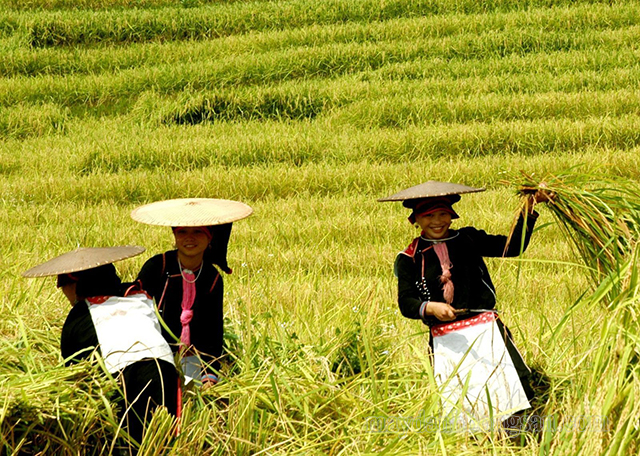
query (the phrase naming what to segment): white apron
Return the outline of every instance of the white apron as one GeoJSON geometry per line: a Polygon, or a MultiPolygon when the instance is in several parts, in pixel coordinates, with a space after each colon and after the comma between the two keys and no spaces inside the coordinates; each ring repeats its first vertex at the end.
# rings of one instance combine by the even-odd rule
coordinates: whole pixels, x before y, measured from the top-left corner
{"type": "Polygon", "coordinates": [[[469,319],[439,325],[432,327],[434,358],[434,375],[441,392],[444,419],[454,426],[454,431],[487,431],[493,428],[514,413],[531,407],[497,324],[495,312],[485,312],[469,319]]]}
{"type": "Polygon", "coordinates": [[[140,293],[126,297],[115,296],[90,298],[86,300],[98,339],[101,354],[104,360],[107,370],[111,373],[115,373],[134,362],[149,358],[161,359],[175,365],[172,352],[170,347],[162,335],[160,325],[154,307],[154,302],[144,294],[140,293]]]}

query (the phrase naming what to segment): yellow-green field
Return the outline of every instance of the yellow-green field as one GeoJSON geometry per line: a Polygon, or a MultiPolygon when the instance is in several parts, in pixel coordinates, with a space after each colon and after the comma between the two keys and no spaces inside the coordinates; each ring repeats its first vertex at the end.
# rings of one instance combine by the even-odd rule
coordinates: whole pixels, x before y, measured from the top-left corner
{"type": "MultiPolygon", "coordinates": [[[[147,257],[173,247],[170,230],[136,223],[128,215],[138,205],[167,198],[208,197],[240,200],[254,207],[254,215],[234,225],[229,254],[233,274],[225,277],[227,341],[236,362],[223,371],[223,381],[210,391],[190,393],[177,438],[169,418],[159,414],[140,454],[494,454],[625,455],[639,452],[640,417],[636,328],[620,329],[617,314],[591,296],[597,287],[545,206],[530,248],[520,259],[488,260],[504,322],[511,328],[525,359],[551,382],[547,398],[536,406],[555,425],[517,445],[495,433],[452,433],[443,428],[372,432],[372,418],[437,417],[438,399],[427,357],[428,331],[420,322],[403,319],[397,307],[393,260],[416,234],[400,204],[375,202],[378,198],[431,179],[487,187],[486,192],[464,197],[456,207],[462,218],[454,223],[507,234],[520,204],[516,191],[521,171],[542,178],[577,167],[582,174],[640,180],[640,10],[636,1],[267,0],[0,0],[0,311],[0,445],[2,454],[109,454],[116,430],[108,399],[113,386],[94,366],[62,367],[58,347],[59,332],[69,307],[51,279],[24,279],[20,274],[30,267],[79,246],[143,245],[145,254],[116,264],[124,280],[132,280],[147,257]],[[573,426],[579,418],[604,420],[604,426],[573,426]]],[[[632,280],[624,297],[631,309],[637,309],[637,287],[632,280]]]]}

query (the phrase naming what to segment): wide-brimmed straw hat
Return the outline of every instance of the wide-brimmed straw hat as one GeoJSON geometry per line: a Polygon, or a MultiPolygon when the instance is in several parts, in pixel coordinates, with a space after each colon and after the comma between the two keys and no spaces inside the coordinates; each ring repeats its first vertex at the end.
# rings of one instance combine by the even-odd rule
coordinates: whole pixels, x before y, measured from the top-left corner
{"type": "Polygon", "coordinates": [[[387,197],[378,199],[379,202],[396,201],[402,201],[404,206],[409,208],[413,208],[417,202],[425,198],[448,196],[452,203],[459,201],[459,194],[480,192],[485,191],[485,188],[477,188],[454,183],[435,181],[429,181],[422,184],[417,185],[403,190],[387,197]]]}
{"type": "Polygon", "coordinates": [[[79,248],[61,255],[34,267],[26,271],[22,275],[29,278],[52,276],[77,272],[101,266],[136,256],[145,251],[145,248],[140,246],[117,246],[115,247],[95,247],[79,248]]]}
{"type": "Polygon", "coordinates": [[[203,198],[186,198],[159,201],[138,207],[131,212],[131,217],[135,220],[145,224],[176,227],[210,226],[226,224],[245,218],[253,213],[253,208],[241,202],[223,199],[203,198]]]}

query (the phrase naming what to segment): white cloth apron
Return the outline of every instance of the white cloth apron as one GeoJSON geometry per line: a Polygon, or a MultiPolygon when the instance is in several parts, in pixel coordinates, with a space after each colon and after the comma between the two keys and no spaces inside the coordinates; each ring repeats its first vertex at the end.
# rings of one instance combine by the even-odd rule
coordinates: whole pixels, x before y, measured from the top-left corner
{"type": "Polygon", "coordinates": [[[432,327],[434,358],[434,375],[441,392],[443,411],[443,417],[459,431],[469,430],[476,431],[489,430],[514,413],[531,407],[497,324],[495,312],[486,312],[469,319],[439,325],[432,327]]]}
{"type": "Polygon", "coordinates": [[[161,359],[175,365],[171,348],[163,337],[158,319],[154,309],[154,302],[143,293],[124,297],[115,296],[90,298],[86,300],[98,339],[101,354],[104,360],[107,370],[111,373],[115,373],[134,362],[150,358],[161,359]]]}

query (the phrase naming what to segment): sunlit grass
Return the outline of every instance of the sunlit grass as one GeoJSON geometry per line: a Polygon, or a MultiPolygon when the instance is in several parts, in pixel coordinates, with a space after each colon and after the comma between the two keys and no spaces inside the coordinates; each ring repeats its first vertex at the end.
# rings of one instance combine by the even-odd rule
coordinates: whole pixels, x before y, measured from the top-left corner
{"type": "MultiPolygon", "coordinates": [[[[8,0],[0,6],[0,309],[4,317],[0,323],[0,445],[2,454],[104,454],[122,443],[109,401],[115,385],[93,367],[62,368],[58,353],[59,333],[69,307],[51,279],[23,279],[22,271],[78,246],[143,245],[144,255],[115,264],[124,280],[132,280],[147,257],[172,248],[170,229],[137,224],[128,215],[136,205],[167,198],[210,197],[237,199],[254,207],[254,216],[235,223],[228,255],[234,273],[225,277],[226,338],[233,361],[223,367],[222,382],[208,392],[188,391],[180,422],[159,412],[141,444],[141,454],[518,454],[635,454],[638,450],[637,250],[633,240],[621,244],[619,257],[593,276],[590,249],[576,250],[554,207],[538,207],[541,216],[528,251],[520,258],[487,260],[498,294],[498,307],[526,361],[550,384],[535,410],[556,425],[526,436],[523,448],[495,433],[451,433],[444,429],[397,428],[389,433],[372,432],[372,419],[432,418],[438,416],[438,396],[429,361],[427,327],[399,315],[392,263],[416,234],[400,204],[377,203],[376,199],[430,179],[488,187],[486,192],[467,196],[455,206],[461,216],[454,226],[470,224],[493,233],[508,233],[520,204],[515,188],[524,172],[536,184],[580,164],[583,181],[574,180],[562,188],[569,194],[582,195],[589,184],[639,182],[638,9],[634,2],[498,1],[263,1],[79,0],[8,0]],[[581,417],[606,420],[604,428],[578,429],[571,422],[581,417]]],[[[607,224],[591,222],[588,210],[579,217],[597,231],[607,224]]],[[[624,233],[637,232],[637,218],[624,233]]]]}

